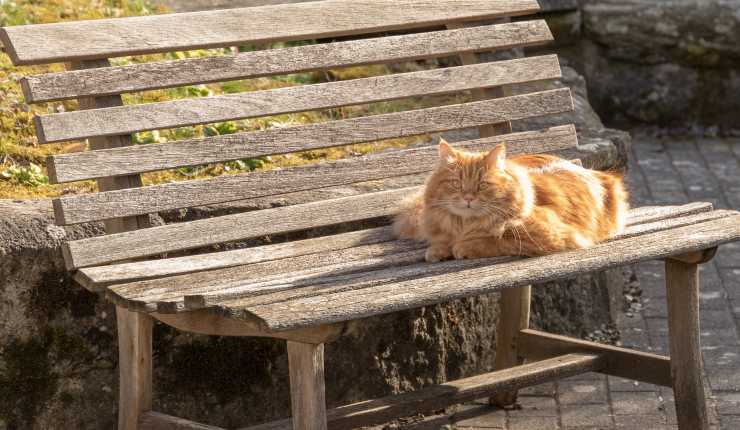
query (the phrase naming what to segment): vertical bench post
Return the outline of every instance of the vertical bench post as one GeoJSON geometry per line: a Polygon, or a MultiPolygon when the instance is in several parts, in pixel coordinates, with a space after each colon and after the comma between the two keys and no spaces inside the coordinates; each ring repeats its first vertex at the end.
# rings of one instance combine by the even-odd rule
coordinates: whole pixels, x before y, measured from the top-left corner
{"type": "Polygon", "coordinates": [[[670,362],[678,424],[681,430],[708,430],[709,426],[702,372],[703,368],[700,344],[699,309],[699,287],[698,264],[668,258],[665,263],[668,310],[670,362]]]}
{"type": "MultiPolygon", "coordinates": [[[[509,368],[523,363],[523,359],[519,357],[517,345],[518,331],[529,328],[529,323],[531,296],[531,285],[513,289],[506,289],[501,292],[499,319],[497,327],[497,333],[495,369],[499,370],[509,368]]],[[[497,135],[511,133],[513,129],[509,121],[497,124],[492,124],[479,127],[479,133],[481,138],[497,135]]],[[[510,92],[504,87],[495,87],[497,88],[477,89],[472,91],[473,99],[482,100],[506,96],[510,92]]],[[[491,405],[506,406],[516,402],[517,391],[498,394],[490,398],[491,405]]],[[[475,64],[479,62],[478,54],[472,53],[461,53],[460,58],[463,65],[475,64]]],[[[464,27],[466,23],[452,23],[447,25],[447,29],[455,29],[464,27]]],[[[510,19],[502,19],[501,22],[508,22],[510,19]]]]}
{"type": "MultiPolygon", "coordinates": [[[[116,306],[119,353],[119,401],[118,430],[137,430],[141,414],[152,409],[152,335],[153,319],[148,315],[132,311],[116,306]]],[[[119,218],[105,221],[105,231],[109,234],[149,227],[148,216],[119,218]]],[[[100,191],[109,191],[142,186],[140,175],[100,178],[97,182],[100,191]]],[[[88,139],[92,150],[105,149],[131,145],[131,137],[127,135],[99,137],[88,139]]],[[[106,96],[79,99],[80,109],[90,109],[124,105],[120,95],[106,96]]],[[[67,67],[73,70],[106,67],[111,66],[107,58],[73,63],[67,67]]]]}
{"type": "Polygon", "coordinates": [[[324,362],[324,344],[315,344],[287,341],[292,411],[292,420],[293,430],[327,430],[325,393],[324,362]]]}

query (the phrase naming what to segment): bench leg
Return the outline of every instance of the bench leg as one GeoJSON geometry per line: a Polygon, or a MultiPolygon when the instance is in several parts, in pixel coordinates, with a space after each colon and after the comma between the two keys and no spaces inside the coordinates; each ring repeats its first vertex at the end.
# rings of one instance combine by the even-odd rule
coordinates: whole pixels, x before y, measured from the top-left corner
{"type": "MultiPolygon", "coordinates": [[[[501,293],[499,319],[497,329],[497,340],[495,362],[495,369],[500,370],[513,367],[522,364],[523,360],[518,352],[518,340],[519,332],[529,327],[531,295],[531,286],[504,289],[501,293]]],[[[492,405],[503,407],[516,403],[517,391],[503,392],[488,399],[492,405]]]]}
{"type": "Polygon", "coordinates": [[[702,372],[702,360],[700,344],[699,317],[699,287],[698,264],[669,259],[665,264],[667,291],[669,330],[670,362],[678,424],[681,430],[708,430],[709,426],[702,372]]]}
{"type": "Polygon", "coordinates": [[[119,392],[119,407],[118,430],[136,430],[141,414],[151,410],[152,404],[152,336],[153,318],[143,313],[133,312],[121,307],[117,307],[117,328],[118,332],[120,385],[119,392]]]}
{"type": "Polygon", "coordinates": [[[292,420],[294,430],[327,430],[327,424],[325,398],[324,365],[324,344],[312,344],[289,341],[287,343],[288,348],[289,368],[291,390],[292,420]]]}

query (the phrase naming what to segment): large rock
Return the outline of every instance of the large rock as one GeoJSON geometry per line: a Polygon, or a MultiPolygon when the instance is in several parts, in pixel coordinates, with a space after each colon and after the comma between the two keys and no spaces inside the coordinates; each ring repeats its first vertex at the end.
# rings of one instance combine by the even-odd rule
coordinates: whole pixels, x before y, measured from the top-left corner
{"type": "Polygon", "coordinates": [[[736,114],[740,108],[740,43],[740,17],[738,0],[582,0],[583,39],[576,47],[561,49],[561,54],[586,76],[594,105],[601,116],[611,124],[626,126],[647,124],[671,127],[699,126],[706,127],[716,126],[725,133],[735,133],[740,127],[736,114]]]}

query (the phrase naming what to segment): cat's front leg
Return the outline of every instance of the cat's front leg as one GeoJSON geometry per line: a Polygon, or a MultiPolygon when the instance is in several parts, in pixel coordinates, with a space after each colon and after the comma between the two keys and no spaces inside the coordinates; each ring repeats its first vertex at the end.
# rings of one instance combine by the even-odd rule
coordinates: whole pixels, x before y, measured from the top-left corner
{"type": "Polygon", "coordinates": [[[433,243],[426,249],[425,260],[428,262],[437,262],[449,259],[452,257],[452,253],[450,245],[446,243],[433,243]]]}
{"type": "Polygon", "coordinates": [[[455,243],[452,248],[452,253],[455,259],[469,259],[493,257],[502,255],[499,248],[496,243],[498,238],[492,237],[486,237],[488,238],[465,239],[455,243]]]}

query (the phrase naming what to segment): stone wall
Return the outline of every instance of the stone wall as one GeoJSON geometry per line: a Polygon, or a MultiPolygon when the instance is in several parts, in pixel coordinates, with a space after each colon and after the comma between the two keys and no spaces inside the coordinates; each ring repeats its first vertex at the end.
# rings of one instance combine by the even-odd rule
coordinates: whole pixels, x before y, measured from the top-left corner
{"type": "Polygon", "coordinates": [[[621,127],[652,125],[672,129],[678,132],[692,132],[734,134],[740,133],[740,34],[740,3],[736,0],[580,0],[580,9],[574,8],[572,2],[555,2],[545,14],[558,40],[556,49],[563,59],[586,77],[592,102],[596,110],[608,124],[621,127]]]}

